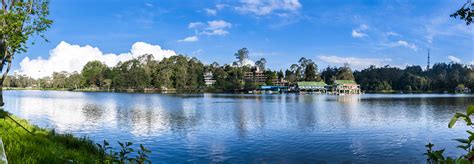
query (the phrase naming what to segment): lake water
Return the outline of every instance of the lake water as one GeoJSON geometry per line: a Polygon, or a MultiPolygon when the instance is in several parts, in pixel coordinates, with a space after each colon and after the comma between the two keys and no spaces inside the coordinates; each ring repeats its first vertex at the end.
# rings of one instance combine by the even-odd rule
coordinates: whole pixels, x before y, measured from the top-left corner
{"type": "Polygon", "coordinates": [[[81,136],[87,136],[98,142],[106,139],[116,146],[116,141],[130,141],[136,144],[141,143],[152,150],[151,159],[163,163],[205,163],[214,162],[237,163],[259,163],[263,162],[278,163],[326,162],[330,163],[353,162],[403,162],[418,163],[425,162],[425,144],[432,142],[438,147],[446,148],[446,155],[456,155],[463,151],[456,148],[457,143],[451,139],[467,136],[466,127],[460,126],[450,129],[446,126],[455,112],[463,112],[468,104],[474,104],[474,97],[470,95],[426,94],[391,95],[372,94],[345,96],[321,95],[251,95],[229,94],[197,94],[185,95],[122,93],[93,93],[54,91],[5,91],[6,110],[41,127],[52,128],[61,133],[71,133],[81,136]]]}

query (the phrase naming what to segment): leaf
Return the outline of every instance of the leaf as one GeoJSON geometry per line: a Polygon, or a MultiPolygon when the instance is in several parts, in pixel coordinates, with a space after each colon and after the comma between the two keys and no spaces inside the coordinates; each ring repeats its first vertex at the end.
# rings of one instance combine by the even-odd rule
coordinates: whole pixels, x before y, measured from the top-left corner
{"type": "Polygon", "coordinates": [[[458,145],[457,147],[463,149],[464,150],[466,150],[470,147],[468,146],[462,145],[458,145]]]}
{"type": "Polygon", "coordinates": [[[440,150],[433,152],[434,156],[438,159],[441,160],[445,160],[444,156],[443,155],[444,149],[440,150]]]}
{"type": "Polygon", "coordinates": [[[457,115],[453,116],[448,125],[449,128],[452,128],[455,124],[457,121],[458,117],[456,116],[457,115]]]}
{"type": "Polygon", "coordinates": [[[432,144],[431,142],[426,145],[425,146],[425,147],[430,148],[434,146],[434,144],[432,144]]]}
{"type": "Polygon", "coordinates": [[[469,130],[465,131],[471,135],[471,136],[474,135],[474,132],[473,132],[469,130]]]}
{"type": "Polygon", "coordinates": [[[450,157],[448,157],[445,162],[447,164],[454,164],[455,163],[454,159],[453,159],[450,157]]]}
{"type": "Polygon", "coordinates": [[[470,105],[470,107],[469,105],[466,111],[467,116],[469,116],[474,113],[474,105],[470,105]]]}
{"type": "Polygon", "coordinates": [[[459,142],[462,143],[468,144],[470,142],[466,139],[454,139],[454,140],[459,142]]]}

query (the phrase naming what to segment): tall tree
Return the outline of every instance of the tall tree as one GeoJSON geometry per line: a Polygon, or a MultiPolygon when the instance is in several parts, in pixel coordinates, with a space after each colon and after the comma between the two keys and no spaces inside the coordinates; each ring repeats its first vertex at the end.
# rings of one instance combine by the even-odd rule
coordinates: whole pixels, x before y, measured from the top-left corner
{"type": "Polygon", "coordinates": [[[0,80],[0,106],[4,106],[3,98],[3,94],[1,91],[3,86],[3,82],[11,68],[12,60],[16,54],[27,52],[27,42],[30,37],[38,35],[46,40],[43,34],[52,24],[52,20],[48,19],[49,11],[49,0],[1,0],[2,7],[0,13],[0,59],[1,61],[0,70],[3,74],[0,80]],[[4,67],[6,64],[6,70],[4,67]]]}
{"type": "Polygon", "coordinates": [[[237,53],[234,54],[234,55],[238,60],[238,62],[239,66],[243,66],[244,65],[246,60],[247,60],[249,56],[248,57],[249,52],[247,48],[241,48],[243,49],[239,49],[237,53]]]}
{"type": "Polygon", "coordinates": [[[261,71],[265,71],[265,66],[267,62],[265,58],[261,58],[261,59],[255,62],[255,64],[261,71]]]}
{"type": "Polygon", "coordinates": [[[343,67],[339,68],[338,73],[337,71],[336,79],[339,80],[353,80],[355,79],[351,69],[348,64],[345,64],[343,67]]]}
{"type": "Polygon", "coordinates": [[[101,83],[104,79],[104,71],[109,68],[103,63],[99,61],[91,61],[87,63],[86,63],[81,72],[82,75],[84,79],[86,86],[94,86],[101,87],[101,83]]]}

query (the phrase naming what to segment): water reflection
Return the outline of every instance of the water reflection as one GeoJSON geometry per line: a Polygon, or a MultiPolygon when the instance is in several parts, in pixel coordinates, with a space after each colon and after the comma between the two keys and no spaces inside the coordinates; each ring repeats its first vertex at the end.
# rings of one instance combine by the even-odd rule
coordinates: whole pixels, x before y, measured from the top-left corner
{"type": "MultiPolygon", "coordinates": [[[[389,160],[398,162],[411,161],[423,161],[424,144],[429,141],[437,143],[441,147],[453,147],[454,143],[446,138],[464,137],[464,128],[460,127],[453,129],[446,128],[446,124],[454,112],[463,110],[470,103],[474,102],[474,97],[467,95],[359,95],[341,96],[319,95],[244,95],[222,94],[177,94],[173,95],[114,93],[91,93],[44,91],[6,91],[7,110],[43,127],[53,128],[60,132],[69,132],[79,135],[86,135],[97,141],[105,139],[112,140],[127,140],[136,143],[143,143],[153,150],[152,159],[170,163],[193,162],[273,162],[296,162],[329,160],[339,162],[355,161],[372,162],[389,160]]],[[[446,150],[447,155],[459,153],[455,148],[446,150]]]]}

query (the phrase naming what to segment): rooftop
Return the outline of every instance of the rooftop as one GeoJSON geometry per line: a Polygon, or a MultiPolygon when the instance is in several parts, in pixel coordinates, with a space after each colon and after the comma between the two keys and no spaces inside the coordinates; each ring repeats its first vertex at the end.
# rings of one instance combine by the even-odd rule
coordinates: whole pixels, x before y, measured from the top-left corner
{"type": "Polygon", "coordinates": [[[323,87],[326,86],[326,83],[322,81],[317,82],[313,81],[305,81],[301,82],[298,82],[297,85],[301,87],[304,86],[319,86],[323,87]]]}
{"type": "Polygon", "coordinates": [[[358,84],[353,80],[335,80],[335,84],[358,84]]]}

